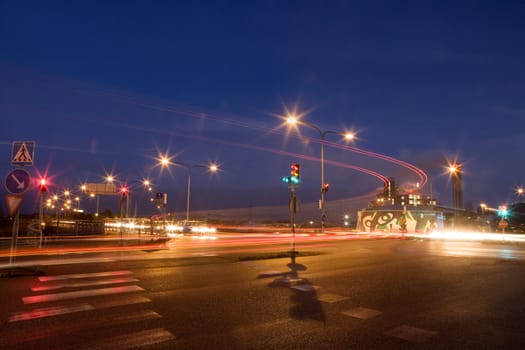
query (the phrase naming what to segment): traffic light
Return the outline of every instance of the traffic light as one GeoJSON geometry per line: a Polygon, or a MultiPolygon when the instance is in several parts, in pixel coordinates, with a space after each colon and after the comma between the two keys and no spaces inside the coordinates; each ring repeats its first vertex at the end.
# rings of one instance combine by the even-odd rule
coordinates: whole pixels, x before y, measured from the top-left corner
{"type": "Polygon", "coordinates": [[[46,192],[47,192],[47,182],[46,178],[41,178],[40,183],[40,193],[42,194],[46,192]]]}
{"type": "Polygon", "coordinates": [[[509,213],[506,205],[500,205],[498,209],[498,217],[499,215],[502,219],[506,219],[508,217],[509,213]]]}
{"type": "Polygon", "coordinates": [[[329,183],[324,183],[322,187],[322,192],[328,192],[330,185],[329,183]]]}
{"type": "Polygon", "coordinates": [[[288,185],[295,186],[299,185],[300,183],[300,165],[296,163],[292,163],[294,164],[291,164],[291,168],[290,172],[291,176],[286,176],[282,177],[282,181],[288,185]]]}
{"type": "Polygon", "coordinates": [[[296,163],[292,163],[294,164],[291,164],[291,173],[292,177],[297,177],[295,178],[300,179],[300,164],[296,163]]]}
{"type": "Polygon", "coordinates": [[[125,197],[127,196],[129,191],[127,187],[123,186],[125,187],[121,187],[120,191],[121,193],[121,197],[125,197]]]}

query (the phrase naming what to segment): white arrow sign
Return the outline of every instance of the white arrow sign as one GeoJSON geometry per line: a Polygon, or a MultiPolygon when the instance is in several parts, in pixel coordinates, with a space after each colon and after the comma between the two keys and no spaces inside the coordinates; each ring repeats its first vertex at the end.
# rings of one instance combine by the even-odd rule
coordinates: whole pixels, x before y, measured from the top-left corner
{"type": "Polygon", "coordinates": [[[25,187],[25,183],[24,181],[20,181],[15,175],[16,174],[11,174],[12,179],[17,183],[17,189],[24,189],[25,187]]]}
{"type": "Polygon", "coordinates": [[[31,186],[31,178],[29,173],[25,170],[21,168],[13,170],[9,172],[5,179],[5,186],[8,192],[12,194],[22,194],[26,192],[31,186]]]}

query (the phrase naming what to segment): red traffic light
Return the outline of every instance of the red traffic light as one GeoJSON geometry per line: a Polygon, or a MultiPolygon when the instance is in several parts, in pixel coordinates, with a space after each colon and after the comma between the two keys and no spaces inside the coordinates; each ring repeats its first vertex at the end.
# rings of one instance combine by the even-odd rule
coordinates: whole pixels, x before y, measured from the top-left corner
{"type": "Polygon", "coordinates": [[[324,185],[323,183],[322,190],[323,192],[327,192],[329,190],[330,186],[330,184],[329,183],[325,183],[324,185]]]}
{"type": "Polygon", "coordinates": [[[123,196],[123,197],[127,195],[129,191],[127,187],[121,187],[120,192],[121,192],[121,196],[123,196]]]}
{"type": "Polygon", "coordinates": [[[300,177],[300,165],[298,163],[295,163],[291,164],[291,175],[297,178],[298,180],[300,177]]]}
{"type": "Polygon", "coordinates": [[[40,192],[43,193],[47,192],[47,182],[46,178],[41,178],[40,181],[40,192]]]}

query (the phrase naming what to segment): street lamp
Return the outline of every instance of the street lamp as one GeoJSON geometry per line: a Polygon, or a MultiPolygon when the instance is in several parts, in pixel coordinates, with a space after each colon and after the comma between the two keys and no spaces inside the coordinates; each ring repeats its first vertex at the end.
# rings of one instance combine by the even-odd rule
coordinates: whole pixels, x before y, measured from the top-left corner
{"type": "Polygon", "coordinates": [[[525,191],[523,187],[522,188],[521,186],[516,189],[516,194],[518,198],[518,201],[520,201],[525,191]]]}
{"type": "Polygon", "coordinates": [[[96,200],[96,206],[95,217],[98,217],[99,215],[99,196],[94,193],[91,193],[89,194],[90,198],[95,198],[96,200]]]}
{"type": "Polygon", "coordinates": [[[449,165],[448,170],[452,178],[453,190],[453,202],[454,208],[459,209],[463,209],[463,202],[462,175],[463,171],[462,168],[462,164],[456,162],[449,165]]]}
{"type": "Polygon", "coordinates": [[[164,168],[172,164],[184,167],[187,171],[187,190],[186,217],[186,221],[189,221],[190,215],[190,204],[191,182],[191,170],[194,168],[203,168],[208,169],[208,171],[212,173],[216,173],[219,169],[218,165],[213,163],[208,165],[200,164],[190,164],[171,160],[173,159],[164,155],[159,158],[158,157],[159,165],[164,168]]]}
{"type": "Polygon", "coordinates": [[[191,174],[191,170],[194,168],[205,168],[209,171],[213,173],[217,172],[219,167],[215,164],[206,165],[198,164],[186,164],[177,162],[173,162],[174,164],[182,166],[186,168],[187,170],[187,193],[186,214],[186,221],[189,221],[190,205],[190,194],[191,174]]]}
{"type": "Polygon", "coordinates": [[[321,232],[324,232],[326,214],[325,207],[325,193],[328,188],[325,183],[324,156],[324,148],[325,138],[327,134],[334,134],[343,136],[347,140],[353,140],[355,136],[353,133],[349,132],[344,133],[342,132],[327,130],[323,131],[317,126],[313,124],[303,121],[299,120],[295,115],[289,115],[286,122],[290,125],[304,125],[316,130],[319,134],[320,138],[321,150],[321,198],[319,208],[321,211],[321,232]]]}

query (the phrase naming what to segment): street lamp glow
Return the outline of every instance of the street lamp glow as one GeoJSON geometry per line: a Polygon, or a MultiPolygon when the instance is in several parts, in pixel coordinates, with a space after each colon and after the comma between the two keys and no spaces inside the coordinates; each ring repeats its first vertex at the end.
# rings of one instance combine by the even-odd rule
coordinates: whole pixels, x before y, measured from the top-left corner
{"type": "Polygon", "coordinates": [[[216,164],[212,164],[209,166],[209,170],[214,173],[218,171],[219,169],[217,165],[216,164]]]}
{"type": "Polygon", "coordinates": [[[355,137],[354,133],[348,132],[346,134],[345,132],[344,138],[347,140],[353,140],[355,137]]]}
{"type": "Polygon", "coordinates": [[[143,185],[147,190],[151,192],[152,190],[152,184],[150,180],[148,179],[144,179],[142,183],[143,183],[143,185]]]}
{"type": "Polygon", "coordinates": [[[297,124],[298,120],[294,115],[290,115],[289,117],[288,115],[287,122],[288,124],[293,125],[297,124]]]}
{"type": "Polygon", "coordinates": [[[109,183],[111,183],[115,181],[115,180],[114,176],[110,175],[109,175],[107,176],[106,177],[106,181],[109,183]]]}
{"type": "Polygon", "coordinates": [[[521,187],[519,187],[516,189],[516,193],[521,196],[522,195],[524,194],[524,189],[521,187]]]}
{"type": "Polygon", "coordinates": [[[170,162],[169,158],[168,158],[164,156],[160,159],[160,165],[164,167],[168,166],[170,163],[170,162]]]}

